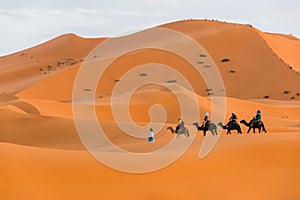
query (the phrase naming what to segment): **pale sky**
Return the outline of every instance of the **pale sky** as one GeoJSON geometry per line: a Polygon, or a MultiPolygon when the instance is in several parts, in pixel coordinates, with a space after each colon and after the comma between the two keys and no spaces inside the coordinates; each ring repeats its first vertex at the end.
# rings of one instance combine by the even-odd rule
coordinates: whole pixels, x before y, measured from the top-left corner
{"type": "Polygon", "coordinates": [[[222,21],[250,24],[266,32],[287,33],[300,37],[300,0],[253,0],[249,1],[237,0],[169,0],[63,0],[0,0],[0,56],[25,49],[43,42],[65,33],[73,33],[85,37],[92,37],[115,36],[127,34],[139,30],[178,20],[193,18],[194,19],[216,19],[222,21]]]}

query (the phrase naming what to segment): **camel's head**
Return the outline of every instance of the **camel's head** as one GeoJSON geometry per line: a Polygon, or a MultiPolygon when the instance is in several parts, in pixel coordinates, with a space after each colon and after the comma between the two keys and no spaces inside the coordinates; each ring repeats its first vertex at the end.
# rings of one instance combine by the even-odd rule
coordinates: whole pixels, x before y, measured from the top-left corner
{"type": "Polygon", "coordinates": [[[173,128],[171,127],[167,127],[167,130],[171,130],[173,128]]]}
{"type": "Polygon", "coordinates": [[[240,123],[246,123],[246,121],[245,120],[241,120],[240,123]]]}
{"type": "Polygon", "coordinates": [[[194,122],[193,125],[196,126],[198,125],[198,122],[194,122]]]}
{"type": "Polygon", "coordinates": [[[227,129],[228,127],[223,125],[223,123],[221,122],[219,122],[218,125],[219,126],[224,129],[227,129]]]}

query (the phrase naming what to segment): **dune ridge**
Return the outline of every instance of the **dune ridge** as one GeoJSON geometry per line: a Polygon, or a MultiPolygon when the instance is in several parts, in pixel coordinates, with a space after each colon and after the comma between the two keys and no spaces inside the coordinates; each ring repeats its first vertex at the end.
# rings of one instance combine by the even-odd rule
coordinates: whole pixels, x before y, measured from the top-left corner
{"type": "Polygon", "coordinates": [[[94,39],[88,39],[82,38],[73,34],[65,34],[37,46],[9,55],[0,57],[0,70],[1,68],[0,81],[1,91],[8,93],[16,93],[42,80],[60,72],[64,69],[71,67],[77,63],[81,63],[89,51],[100,42],[104,40],[104,38],[94,39]]]}
{"type": "MultiPolygon", "coordinates": [[[[227,96],[243,99],[260,99],[267,98],[281,100],[300,99],[299,92],[300,79],[298,73],[290,69],[286,63],[272,50],[261,35],[256,29],[247,25],[230,24],[221,22],[217,22],[193,20],[191,21],[182,21],[164,25],[161,27],[172,29],[183,33],[193,38],[207,50],[217,65],[224,81],[227,96]],[[225,58],[230,60],[227,62],[221,62],[225,58]],[[269,76],[271,71],[273,76],[269,76]],[[273,87],[275,83],[278,87],[273,87]],[[244,92],[246,87],[248,92],[244,92]],[[287,90],[288,94],[283,93],[287,90]],[[277,84],[280,79],[280,84],[277,84]]],[[[174,59],[174,55],[155,50],[145,50],[147,51],[138,52],[120,57],[111,67],[111,69],[105,76],[105,87],[102,86],[102,91],[97,91],[103,95],[111,93],[110,88],[115,84],[115,80],[126,71],[134,66],[149,62],[156,62],[172,66],[178,66],[178,70],[182,67],[189,68],[190,66],[179,58],[174,59]]],[[[51,79],[44,80],[18,93],[23,98],[42,98],[58,100],[56,95],[60,94],[65,95],[64,100],[71,99],[70,93],[66,96],[63,91],[71,91],[70,88],[73,87],[74,78],[80,65],[75,65],[73,70],[68,70],[51,79]],[[54,95],[44,91],[55,91],[54,95]],[[60,85],[60,87],[55,86],[60,85]]],[[[200,81],[197,93],[203,96],[207,96],[207,89],[203,81],[200,81]]],[[[186,73],[188,77],[194,76],[192,71],[187,70],[186,72],[181,70],[182,73],[186,73]]],[[[291,50],[295,55],[299,51],[293,51],[297,46],[291,50]]],[[[195,77],[190,80],[203,79],[200,77],[195,77]]]]}
{"type": "Polygon", "coordinates": [[[291,35],[275,34],[259,32],[261,36],[265,39],[267,43],[278,56],[292,69],[298,72],[300,72],[300,59],[298,55],[299,55],[300,49],[300,40],[291,35]]]}

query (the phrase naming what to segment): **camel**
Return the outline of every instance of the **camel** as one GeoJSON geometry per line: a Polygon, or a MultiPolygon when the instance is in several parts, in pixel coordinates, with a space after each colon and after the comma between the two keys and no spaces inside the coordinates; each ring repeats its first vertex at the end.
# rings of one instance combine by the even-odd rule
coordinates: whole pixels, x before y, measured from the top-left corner
{"type": "Polygon", "coordinates": [[[204,126],[206,127],[200,126],[199,126],[198,122],[194,122],[193,124],[197,129],[198,131],[202,130],[204,135],[205,136],[206,136],[206,132],[209,131],[213,134],[211,135],[217,135],[217,126],[212,122],[210,122],[209,126],[204,126]]]}
{"type": "MultiPolygon", "coordinates": [[[[185,127],[181,127],[183,128],[179,128],[177,134],[176,132],[177,136],[176,138],[180,138],[178,137],[182,134],[186,136],[187,137],[189,137],[189,132],[187,128],[185,127]]],[[[175,133],[175,131],[171,126],[166,128],[168,129],[166,130],[169,130],[173,133],[175,133]]]]}
{"type": "Polygon", "coordinates": [[[254,122],[253,124],[253,118],[249,123],[245,120],[241,120],[240,123],[244,124],[245,126],[249,127],[248,131],[246,132],[249,133],[251,129],[253,129],[253,133],[255,133],[255,129],[258,128],[260,134],[261,130],[262,129],[266,134],[266,130],[264,125],[262,121],[256,122],[256,123],[254,122]]]}
{"type": "Polygon", "coordinates": [[[222,122],[219,122],[218,125],[222,128],[227,130],[227,135],[230,134],[231,134],[231,130],[237,130],[238,132],[238,134],[242,134],[242,132],[240,126],[237,122],[233,122],[229,123],[229,125],[224,126],[222,122]]]}

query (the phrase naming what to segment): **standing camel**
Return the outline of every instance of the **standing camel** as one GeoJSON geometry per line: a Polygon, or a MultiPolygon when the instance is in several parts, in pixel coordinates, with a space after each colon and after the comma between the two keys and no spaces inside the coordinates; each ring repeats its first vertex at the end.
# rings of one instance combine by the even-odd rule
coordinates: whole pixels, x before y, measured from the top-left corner
{"type": "Polygon", "coordinates": [[[209,126],[199,126],[198,122],[194,122],[193,125],[198,129],[196,130],[201,131],[202,129],[204,136],[206,136],[206,132],[209,131],[211,131],[212,135],[217,135],[217,126],[212,122],[210,122],[209,126]]]}
{"type": "Polygon", "coordinates": [[[252,128],[254,133],[255,133],[255,129],[258,128],[260,134],[262,128],[262,131],[266,133],[266,130],[264,125],[262,121],[256,122],[253,123],[253,118],[249,123],[245,120],[241,120],[240,123],[244,124],[245,126],[249,127],[249,128],[247,132],[248,134],[252,128]]]}
{"type": "Polygon", "coordinates": [[[229,123],[229,125],[224,126],[222,122],[219,122],[218,125],[222,128],[227,130],[227,135],[230,134],[231,134],[231,130],[237,130],[238,134],[242,134],[242,132],[240,126],[237,122],[233,122],[229,123]]]}
{"type": "Polygon", "coordinates": [[[166,128],[168,129],[166,130],[170,130],[172,133],[176,133],[177,134],[177,136],[178,139],[181,134],[182,134],[186,136],[187,137],[189,137],[189,132],[187,128],[186,127],[182,127],[178,129],[177,133],[175,131],[171,126],[166,128]]]}

